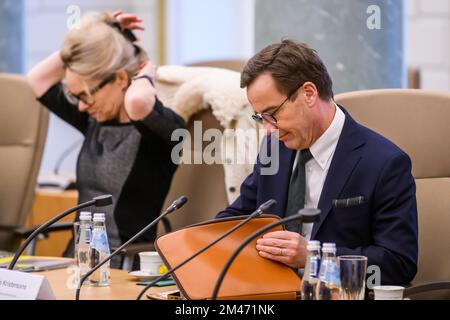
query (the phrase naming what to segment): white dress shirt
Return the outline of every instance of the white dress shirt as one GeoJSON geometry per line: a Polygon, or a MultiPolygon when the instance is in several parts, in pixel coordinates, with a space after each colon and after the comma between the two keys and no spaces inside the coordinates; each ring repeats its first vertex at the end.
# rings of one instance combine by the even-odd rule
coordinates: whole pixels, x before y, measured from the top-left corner
{"type": "MultiPolygon", "coordinates": [[[[323,187],[335,150],[345,122],[345,115],[341,109],[336,106],[336,110],[334,118],[332,122],[328,128],[310,148],[309,148],[313,158],[305,164],[306,181],[305,198],[305,208],[317,208],[323,187]]],[[[302,232],[307,240],[310,240],[313,226],[313,223],[304,223],[303,225],[302,232]]],[[[294,163],[294,169],[298,159],[299,151],[297,154],[294,163]]]]}

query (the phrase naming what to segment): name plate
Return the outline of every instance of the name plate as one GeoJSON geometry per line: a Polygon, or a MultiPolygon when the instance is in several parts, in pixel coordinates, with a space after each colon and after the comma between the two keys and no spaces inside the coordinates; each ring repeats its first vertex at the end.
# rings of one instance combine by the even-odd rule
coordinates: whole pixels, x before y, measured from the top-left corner
{"type": "Polygon", "coordinates": [[[46,277],[41,275],[33,274],[17,271],[8,270],[4,269],[0,269],[0,300],[55,300],[54,294],[46,277]]]}

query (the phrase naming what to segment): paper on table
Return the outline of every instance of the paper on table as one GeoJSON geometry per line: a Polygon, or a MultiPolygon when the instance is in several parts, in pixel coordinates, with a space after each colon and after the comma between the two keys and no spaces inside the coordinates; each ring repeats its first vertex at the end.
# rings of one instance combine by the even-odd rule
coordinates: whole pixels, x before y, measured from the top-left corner
{"type": "MultiPolygon", "coordinates": [[[[26,271],[40,271],[58,269],[67,267],[75,263],[73,259],[54,257],[50,257],[28,256],[21,256],[18,261],[15,267],[15,270],[26,271]]],[[[7,268],[11,262],[13,257],[11,255],[10,257],[0,258],[0,268],[7,268]]]]}

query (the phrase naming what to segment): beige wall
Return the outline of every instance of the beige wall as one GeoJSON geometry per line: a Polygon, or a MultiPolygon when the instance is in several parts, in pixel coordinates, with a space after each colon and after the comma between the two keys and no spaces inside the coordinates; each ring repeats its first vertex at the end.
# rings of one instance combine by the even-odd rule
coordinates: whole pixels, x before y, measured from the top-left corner
{"type": "Polygon", "coordinates": [[[423,89],[450,91],[450,0],[406,0],[407,10],[407,64],[420,69],[423,89]]]}

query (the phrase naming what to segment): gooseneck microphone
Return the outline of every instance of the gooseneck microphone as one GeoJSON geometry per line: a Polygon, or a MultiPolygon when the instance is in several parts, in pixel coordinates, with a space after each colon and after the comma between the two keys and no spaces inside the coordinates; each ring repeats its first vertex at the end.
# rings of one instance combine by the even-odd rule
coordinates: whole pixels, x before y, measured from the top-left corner
{"type": "Polygon", "coordinates": [[[37,228],[21,245],[15,254],[8,268],[9,270],[13,270],[16,263],[20,256],[32,240],[39,234],[58,221],[71,213],[90,206],[101,207],[107,206],[113,203],[112,196],[110,195],[103,195],[93,198],[92,200],[85,202],[67,210],[51,219],[37,228]]]}
{"type": "Polygon", "coordinates": [[[268,225],[262,228],[255,232],[246,239],[244,241],[233,253],[227,261],[216,283],[211,299],[216,300],[220,288],[226,274],[231,265],[234,261],[237,256],[247,245],[257,237],[277,226],[281,225],[297,220],[307,223],[319,221],[321,211],[319,209],[307,208],[299,210],[298,214],[290,216],[268,225]]]}
{"type": "Polygon", "coordinates": [[[215,240],[214,240],[191,256],[186,259],[165,273],[154,280],[150,283],[141,291],[136,300],[140,300],[144,294],[148,289],[152,287],[158,282],[166,278],[174,272],[196,257],[226,237],[230,234],[244,225],[254,218],[264,213],[269,210],[272,206],[276,204],[276,200],[272,199],[259,206],[258,209],[251,214],[244,220],[229,230],[221,236],[215,240]]]}
{"type": "Polygon", "coordinates": [[[123,249],[133,242],[147,231],[163,218],[169,214],[181,208],[188,201],[187,197],[183,195],[178,198],[163,212],[155,219],[151,223],[145,227],[111,254],[98,264],[90,270],[81,278],[78,286],[76,292],[76,300],[79,300],[80,293],[81,287],[87,278],[103,265],[110,260],[119,253],[123,249]]]}

